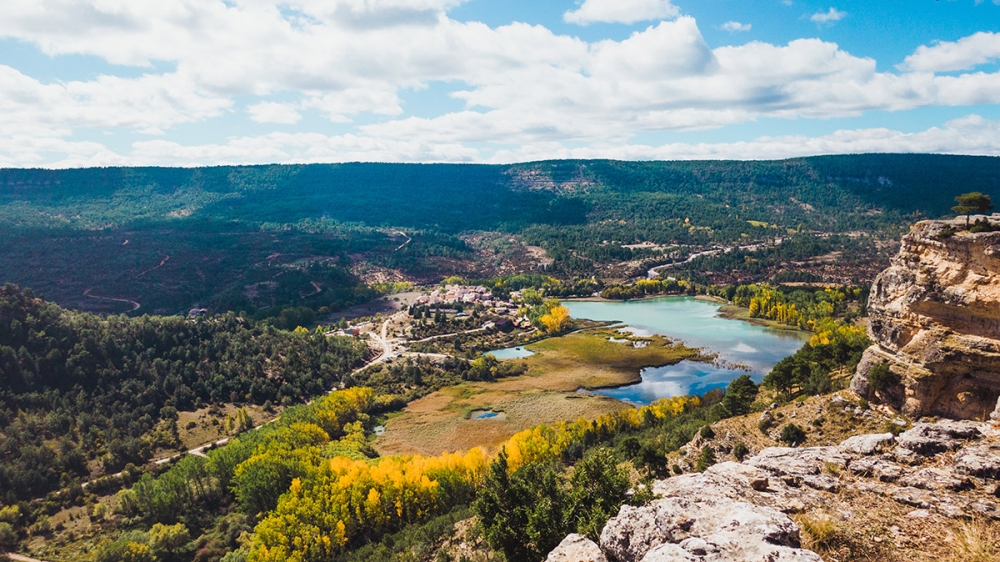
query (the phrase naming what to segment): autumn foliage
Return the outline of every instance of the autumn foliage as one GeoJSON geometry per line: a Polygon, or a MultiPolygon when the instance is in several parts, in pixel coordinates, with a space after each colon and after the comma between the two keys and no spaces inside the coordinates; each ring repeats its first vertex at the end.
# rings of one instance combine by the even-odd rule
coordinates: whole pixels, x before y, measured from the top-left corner
{"type": "MultiPolygon", "coordinates": [[[[299,440],[303,447],[288,447],[279,440],[271,444],[276,453],[269,458],[299,463],[299,476],[292,478],[274,510],[264,516],[254,531],[248,556],[249,562],[309,562],[329,559],[356,545],[369,541],[473,500],[492,459],[480,448],[433,457],[417,456],[399,456],[374,459],[324,458],[315,448],[314,439],[299,440]]],[[[677,397],[659,401],[647,407],[624,410],[603,416],[593,421],[584,420],[534,428],[517,433],[503,445],[509,471],[513,472],[527,464],[558,459],[569,448],[586,440],[588,436],[607,435],[626,428],[638,428],[681,413],[700,404],[700,399],[692,397],[677,397]]],[[[351,389],[333,394],[328,400],[336,404],[315,417],[347,419],[364,415],[357,408],[371,407],[367,389],[351,389]]],[[[268,446],[237,468],[237,473],[269,456],[268,446]]],[[[305,427],[289,426],[289,430],[299,431],[305,427]]]]}

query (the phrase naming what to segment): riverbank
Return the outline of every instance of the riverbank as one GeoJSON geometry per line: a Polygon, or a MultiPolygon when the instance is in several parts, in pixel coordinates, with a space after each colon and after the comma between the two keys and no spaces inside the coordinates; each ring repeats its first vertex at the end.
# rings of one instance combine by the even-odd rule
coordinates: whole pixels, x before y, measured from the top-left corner
{"type": "Polygon", "coordinates": [[[563,302],[600,302],[611,303],[638,302],[658,299],[671,298],[692,298],[699,300],[710,302],[727,303],[726,299],[708,295],[697,295],[693,296],[680,293],[667,294],[645,295],[644,296],[630,299],[609,299],[597,296],[579,297],[571,297],[560,300],[563,302]]]}
{"type": "Polygon", "coordinates": [[[800,328],[768,319],[751,317],[749,309],[733,305],[725,305],[719,307],[719,316],[724,318],[743,321],[751,324],[768,328],[796,333],[810,333],[800,328]]]}

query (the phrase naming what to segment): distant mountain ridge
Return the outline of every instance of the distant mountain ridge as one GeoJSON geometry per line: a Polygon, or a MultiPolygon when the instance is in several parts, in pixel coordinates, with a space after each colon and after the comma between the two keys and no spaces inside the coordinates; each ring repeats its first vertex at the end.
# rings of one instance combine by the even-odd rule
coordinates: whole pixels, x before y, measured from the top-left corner
{"type": "MultiPolygon", "coordinates": [[[[760,211],[753,203],[787,206],[791,198],[815,209],[849,203],[876,210],[939,216],[947,213],[956,193],[975,190],[1000,197],[1000,158],[920,154],[863,154],[810,157],[773,161],[660,161],[558,160],[509,165],[454,164],[389,164],[369,163],[162,168],[152,167],[51,170],[43,169],[0,169],[0,206],[9,225],[59,227],[59,218],[18,217],[9,208],[13,203],[52,210],[96,205],[106,212],[61,217],[62,226],[82,228],[120,227],[149,220],[169,222],[189,218],[287,222],[322,218],[380,226],[434,227],[445,231],[484,230],[502,225],[577,224],[595,211],[594,202],[613,194],[659,193],[680,196],[718,197],[722,203],[748,205],[751,215],[760,211]]],[[[794,214],[792,206],[782,211],[794,214]]]]}

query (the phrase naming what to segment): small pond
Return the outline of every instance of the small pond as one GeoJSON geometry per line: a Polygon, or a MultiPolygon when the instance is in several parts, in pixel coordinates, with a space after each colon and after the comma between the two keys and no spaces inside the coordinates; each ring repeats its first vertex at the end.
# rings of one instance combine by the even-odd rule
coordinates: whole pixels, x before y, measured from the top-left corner
{"type": "Polygon", "coordinates": [[[523,346],[516,346],[518,347],[513,347],[489,351],[487,353],[492,355],[498,359],[502,360],[509,359],[516,359],[528,357],[535,354],[523,346]]]}
{"type": "Polygon", "coordinates": [[[477,411],[473,411],[470,416],[470,419],[481,420],[502,420],[506,419],[506,415],[502,412],[497,412],[490,410],[479,410],[477,411]]]}

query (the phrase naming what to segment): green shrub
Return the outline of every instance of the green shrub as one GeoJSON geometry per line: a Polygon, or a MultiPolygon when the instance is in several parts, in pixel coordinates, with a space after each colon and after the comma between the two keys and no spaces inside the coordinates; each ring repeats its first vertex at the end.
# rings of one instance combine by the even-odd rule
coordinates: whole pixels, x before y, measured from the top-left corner
{"type": "Polygon", "coordinates": [[[745,443],[740,440],[733,448],[732,453],[737,460],[742,462],[745,457],[749,454],[749,450],[745,443]]]}
{"type": "Polygon", "coordinates": [[[704,472],[709,467],[717,463],[717,461],[714,449],[710,446],[705,445],[702,449],[696,462],[695,470],[698,472],[704,472]]]}
{"type": "Polygon", "coordinates": [[[18,541],[18,537],[17,533],[11,524],[6,522],[0,522],[0,547],[11,547],[16,545],[18,541]]]}
{"type": "Polygon", "coordinates": [[[797,446],[806,440],[806,434],[800,427],[793,423],[789,423],[782,428],[780,440],[790,446],[797,446]]]}
{"type": "Polygon", "coordinates": [[[762,434],[767,435],[769,430],[774,424],[774,420],[773,416],[765,413],[765,415],[762,415],[757,425],[762,434]]]}
{"type": "Polygon", "coordinates": [[[892,386],[898,385],[901,381],[899,376],[891,371],[888,361],[885,360],[870,369],[868,376],[868,382],[871,389],[875,392],[882,392],[892,386]]]}
{"type": "Polygon", "coordinates": [[[709,440],[713,439],[716,436],[714,431],[710,425],[704,425],[699,432],[702,439],[709,440]]]}

